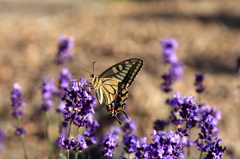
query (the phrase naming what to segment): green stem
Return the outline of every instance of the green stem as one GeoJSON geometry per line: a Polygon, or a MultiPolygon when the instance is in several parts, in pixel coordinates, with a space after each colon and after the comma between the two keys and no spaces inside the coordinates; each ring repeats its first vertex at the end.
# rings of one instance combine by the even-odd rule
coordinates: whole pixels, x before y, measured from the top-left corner
{"type": "Polygon", "coordinates": [[[91,152],[90,154],[91,150],[91,146],[89,149],[88,147],[87,153],[88,159],[91,159],[91,152]]]}
{"type": "MultiPolygon", "coordinates": [[[[75,159],[78,159],[78,147],[76,147],[75,155],[75,159]]],[[[78,127],[77,130],[77,136],[80,132],[80,127],[78,127]]]]}
{"type": "Polygon", "coordinates": [[[70,137],[71,133],[72,120],[70,120],[69,128],[68,135],[68,139],[70,137]]]}
{"type": "Polygon", "coordinates": [[[75,159],[78,159],[78,151],[76,149],[75,155],[75,159]]]}
{"type": "MultiPolygon", "coordinates": [[[[75,158],[76,159],[78,158],[78,153],[79,155],[78,151],[78,147],[77,149],[76,147],[75,158]]],[[[77,130],[77,135],[81,134],[80,133],[80,128],[82,127],[78,127],[77,130]]],[[[81,155],[82,155],[82,154],[81,153],[81,155]]]]}
{"type": "MultiPolygon", "coordinates": [[[[21,143],[23,148],[24,154],[25,159],[29,158],[27,156],[26,146],[23,134],[21,134],[20,137],[21,143]]],[[[20,128],[22,128],[21,118],[19,117],[17,117],[17,121],[19,129],[20,128]]]]}
{"type": "Polygon", "coordinates": [[[22,133],[20,136],[21,142],[23,148],[24,154],[25,159],[28,159],[27,154],[25,143],[24,137],[22,133]]]}
{"type": "MultiPolygon", "coordinates": [[[[203,154],[203,153],[202,149],[200,153],[199,159],[201,159],[203,154]]],[[[202,144],[203,146],[203,142],[202,140],[202,144]]]]}
{"type": "Polygon", "coordinates": [[[201,150],[199,158],[200,159],[202,158],[202,155],[203,151],[201,150]]]}
{"type": "Polygon", "coordinates": [[[49,154],[48,158],[51,159],[52,157],[53,148],[52,145],[48,131],[49,125],[49,120],[48,115],[46,110],[44,113],[46,122],[45,126],[46,136],[48,143],[48,148],[49,152],[48,156],[49,154]]]}
{"type": "Polygon", "coordinates": [[[67,159],[69,159],[69,155],[70,151],[68,149],[67,151],[67,159]]]}
{"type": "MultiPolygon", "coordinates": [[[[192,147],[188,146],[187,151],[188,158],[191,159],[191,156],[190,151],[191,153],[190,148],[192,147]]],[[[191,134],[191,129],[189,129],[189,134],[191,134]]],[[[190,135],[188,138],[188,141],[190,141],[190,135]]]]}
{"type": "Polygon", "coordinates": [[[18,117],[17,118],[18,127],[22,128],[21,119],[22,118],[18,117]]]}

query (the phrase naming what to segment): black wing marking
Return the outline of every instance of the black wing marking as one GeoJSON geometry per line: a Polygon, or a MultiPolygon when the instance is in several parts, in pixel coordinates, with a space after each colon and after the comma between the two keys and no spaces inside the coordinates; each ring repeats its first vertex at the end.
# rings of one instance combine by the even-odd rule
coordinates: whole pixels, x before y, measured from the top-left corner
{"type": "Polygon", "coordinates": [[[100,78],[109,78],[114,79],[117,81],[121,82],[127,86],[128,88],[134,80],[134,79],[140,70],[143,64],[143,62],[141,59],[133,58],[131,59],[129,59],[116,64],[111,67],[103,72],[99,77],[100,78]]]}

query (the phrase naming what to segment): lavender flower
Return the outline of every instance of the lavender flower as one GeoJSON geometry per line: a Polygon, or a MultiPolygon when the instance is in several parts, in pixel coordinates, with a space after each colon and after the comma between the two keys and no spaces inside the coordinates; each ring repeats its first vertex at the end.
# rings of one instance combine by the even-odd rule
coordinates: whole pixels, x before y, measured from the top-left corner
{"type": "Polygon", "coordinates": [[[161,76],[164,81],[163,82],[160,86],[160,87],[163,91],[167,93],[171,91],[172,91],[173,78],[172,78],[171,74],[167,73],[165,73],[161,76]]]}
{"type": "Polygon", "coordinates": [[[71,58],[72,54],[71,50],[73,46],[74,42],[74,41],[73,37],[66,38],[64,35],[60,35],[59,38],[59,43],[58,50],[56,55],[57,57],[56,61],[58,65],[62,65],[66,64],[69,58],[71,58]]]}
{"type": "Polygon", "coordinates": [[[15,135],[20,136],[22,134],[26,133],[27,132],[25,128],[20,128],[22,127],[15,126],[16,130],[15,131],[15,135]]]}
{"type": "Polygon", "coordinates": [[[3,152],[5,144],[5,135],[4,131],[0,129],[0,153],[3,152]]]}
{"type": "Polygon", "coordinates": [[[198,72],[196,75],[195,83],[194,84],[196,87],[196,92],[198,93],[202,93],[203,92],[205,88],[205,84],[203,83],[204,79],[204,74],[202,72],[198,72]]]}
{"type": "Polygon", "coordinates": [[[199,133],[199,137],[195,142],[197,145],[197,147],[199,150],[206,151],[205,146],[210,143],[213,139],[215,137],[218,135],[219,130],[218,125],[217,127],[218,121],[216,121],[221,119],[221,112],[218,110],[215,111],[208,106],[209,105],[204,105],[204,106],[200,108],[199,112],[201,116],[201,119],[199,123],[199,128],[201,129],[201,133],[199,133]],[[198,139],[200,139],[204,142],[199,143],[198,139]]]}
{"type": "Polygon", "coordinates": [[[20,115],[24,114],[24,111],[19,109],[13,109],[12,114],[12,116],[16,118],[22,116],[20,115]]]}
{"type": "Polygon", "coordinates": [[[125,118],[124,122],[125,120],[125,124],[122,126],[121,127],[122,131],[126,134],[130,134],[135,131],[136,131],[137,127],[136,126],[135,121],[131,121],[130,117],[129,119],[125,118]]]}
{"type": "Polygon", "coordinates": [[[199,120],[198,113],[198,104],[193,102],[192,103],[192,99],[194,99],[194,96],[190,95],[188,97],[184,99],[184,103],[182,104],[181,111],[179,113],[182,118],[183,118],[186,123],[186,125],[191,125],[193,127],[195,126],[200,119],[199,120]]]}
{"type": "Polygon", "coordinates": [[[86,139],[86,142],[88,146],[92,145],[97,144],[96,130],[98,126],[99,127],[100,126],[98,122],[96,120],[88,122],[88,124],[86,124],[86,129],[83,135],[86,139]]]}
{"type": "Polygon", "coordinates": [[[47,77],[46,77],[42,80],[44,80],[43,84],[38,88],[41,90],[42,95],[42,99],[45,100],[51,100],[52,98],[53,92],[55,88],[54,85],[54,80],[47,77]]]}
{"type": "Polygon", "coordinates": [[[46,111],[50,110],[52,108],[53,104],[52,98],[55,87],[54,86],[54,80],[47,77],[45,77],[44,80],[43,84],[38,88],[41,90],[42,95],[42,99],[41,110],[46,111]]]}
{"type": "Polygon", "coordinates": [[[138,140],[136,144],[137,148],[137,150],[135,154],[135,157],[136,159],[149,158],[149,154],[148,150],[149,144],[147,144],[147,138],[145,137],[144,136],[141,140],[141,142],[138,140]]]}
{"type": "Polygon", "coordinates": [[[81,136],[78,135],[77,140],[73,139],[75,138],[73,137],[66,138],[66,136],[67,135],[63,134],[59,136],[57,141],[56,142],[58,143],[58,147],[61,148],[63,147],[64,148],[67,150],[71,150],[76,152],[80,152],[86,149],[87,147],[85,140],[85,138],[81,136]]]}
{"type": "Polygon", "coordinates": [[[173,99],[168,99],[167,102],[171,107],[172,105],[173,110],[171,111],[170,122],[174,124],[175,125],[179,125],[184,123],[184,121],[181,117],[180,119],[179,112],[181,110],[182,106],[183,102],[184,104],[184,99],[181,95],[180,93],[176,93],[174,94],[173,95],[173,99]]]}
{"type": "Polygon", "coordinates": [[[240,55],[238,55],[237,62],[237,73],[240,74],[240,55]]]}
{"type": "Polygon", "coordinates": [[[168,103],[173,107],[173,111],[171,111],[171,115],[170,120],[173,124],[177,125],[182,124],[185,122],[186,122],[186,126],[189,126],[194,127],[200,119],[199,120],[198,113],[198,107],[197,103],[193,103],[192,100],[194,97],[191,95],[186,98],[182,98],[180,94],[174,94],[174,95],[172,100],[168,100],[167,103],[168,103]]]}
{"type": "Polygon", "coordinates": [[[178,43],[176,39],[172,39],[167,37],[162,41],[161,40],[160,44],[163,50],[162,61],[165,63],[172,63],[170,64],[177,63],[178,61],[178,59],[175,53],[175,52],[178,47],[178,43]]]}
{"type": "Polygon", "coordinates": [[[165,127],[166,126],[170,123],[169,122],[164,120],[160,120],[158,119],[154,121],[154,128],[153,126],[154,130],[159,131],[163,131],[165,127]]]}
{"type": "Polygon", "coordinates": [[[122,130],[121,127],[117,126],[115,126],[111,125],[110,128],[110,132],[115,133],[113,134],[119,135],[120,134],[122,130]]]}
{"type": "Polygon", "coordinates": [[[172,95],[173,97],[172,99],[168,99],[167,102],[167,103],[171,105],[176,112],[177,110],[181,109],[181,105],[184,103],[184,99],[180,93],[175,93],[172,95]]]}
{"type": "Polygon", "coordinates": [[[173,132],[169,130],[165,133],[160,132],[158,133],[157,134],[155,130],[152,135],[153,137],[152,141],[154,141],[149,145],[149,149],[148,154],[149,154],[149,158],[168,158],[179,159],[184,158],[184,154],[183,149],[184,148],[186,144],[185,141],[187,140],[183,140],[181,136],[178,134],[173,134],[173,132]]]}
{"type": "Polygon", "coordinates": [[[56,110],[57,113],[62,114],[65,112],[65,108],[66,106],[64,102],[62,101],[60,101],[57,109],[56,110]]]}
{"type": "MultiPolygon", "coordinates": [[[[12,104],[10,105],[14,108],[13,109],[12,115],[16,118],[17,118],[18,122],[18,125],[15,125],[16,130],[15,131],[15,135],[21,136],[22,137],[22,134],[26,133],[26,129],[22,126],[20,117],[23,113],[23,111],[19,109],[24,106],[26,105],[23,102],[22,97],[22,93],[20,91],[21,88],[19,84],[18,83],[14,83],[13,88],[13,90],[11,92],[11,100],[12,104]]],[[[23,138],[21,139],[23,140],[21,140],[23,148],[25,158],[27,158],[27,155],[25,146],[25,142],[23,138]]],[[[1,150],[1,146],[0,148],[1,150]]]]}
{"type": "Polygon", "coordinates": [[[182,79],[183,70],[183,66],[182,65],[178,59],[176,54],[176,50],[178,47],[178,43],[176,39],[172,39],[167,37],[168,38],[162,39],[164,40],[160,42],[163,51],[162,58],[163,63],[166,63],[170,65],[168,72],[163,74],[162,77],[164,81],[160,86],[160,87],[163,91],[167,93],[171,91],[172,91],[172,86],[175,81],[182,79]]]}
{"type": "Polygon", "coordinates": [[[123,143],[125,146],[124,150],[128,153],[133,153],[137,151],[137,147],[135,146],[137,146],[138,138],[137,136],[133,134],[131,135],[125,134],[127,135],[124,135],[123,139],[123,143]]]}
{"type": "Polygon", "coordinates": [[[221,159],[223,156],[223,154],[226,149],[226,147],[219,146],[219,142],[223,140],[220,138],[216,138],[214,142],[210,143],[206,146],[207,148],[205,149],[210,149],[206,152],[208,152],[206,157],[203,159],[221,159]]]}
{"type": "Polygon", "coordinates": [[[66,93],[68,93],[61,99],[66,102],[66,105],[65,110],[63,114],[63,116],[65,119],[65,121],[71,121],[76,125],[79,127],[85,127],[91,118],[90,115],[94,113],[94,109],[93,108],[96,103],[96,101],[95,97],[91,95],[90,88],[84,86],[84,81],[87,81],[84,79],[80,79],[81,82],[80,83],[75,80],[71,80],[72,84],[73,85],[68,88],[65,88],[66,93]]]}
{"type": "Polygon", "coordinates": [[[11,105],[13,109],[12,112],[12,116],[16,118],[20,116],[25,112],[19,108],[26,106],[25,105],[23,102],[22,97],[22,93],[20,91],[21,88],[19,84],[18,83],[14,83],[13,86],[13,90],[11,92],[11,105]]]}
{"type": "Polygon", "coordinates": [[[107,132],[106,134],[106,138],[104,138],[104,140],[100,143],[104,146],[104,150],[102,152],[103,156],[108,158],[112,158],[114,155],[114,150],[117,146],[118,148],[118,145],[116,141],[118,138],[118,136],[117,135],[112,133],[113,132],[107,132]]]}
{"type": "Polygon", "coordinates": [[[61,90],[63,90],[68,87],[69,83],[69,81],[72,77],[72,76],[68,69],[66,68],[62,68],[61,72],[58,74],[57,78],[59,81],[59,87],[57,87],[61,90]]]}
{"type": "Polygon", "coordinates": [[[170,68],[169,73],[170,74],[172,79],[175,81],[182,79],[183,69],[183,68],[182,64],[178,63],[173,63],[175,64],[172,64],[170,68]]]}

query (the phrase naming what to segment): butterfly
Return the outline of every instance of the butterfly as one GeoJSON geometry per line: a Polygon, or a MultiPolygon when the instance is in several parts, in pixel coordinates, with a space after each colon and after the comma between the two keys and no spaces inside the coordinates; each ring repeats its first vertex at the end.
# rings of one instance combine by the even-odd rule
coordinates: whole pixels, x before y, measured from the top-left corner
{"type": "Polygon", "coordinates": [[[106,70],[101,74],[99,76],[92,74],[91,75],[91,85],[96,93],[96,96],[99,103],[101,105],[105,104],[108,111],[110,112],[111,116],[115,116],[121,125],[121,123],[119,119],[118,119],[116,115],[121,112],[124,113],[127,118],[129,118],[128,117],[124,109],[125,103],[128,97],[128,87],[133,83],[134,79],[142,67],[144,62],[140,59],[136,58],[131,58],[133,59],[128,59],[112,66],[106,70]]]}

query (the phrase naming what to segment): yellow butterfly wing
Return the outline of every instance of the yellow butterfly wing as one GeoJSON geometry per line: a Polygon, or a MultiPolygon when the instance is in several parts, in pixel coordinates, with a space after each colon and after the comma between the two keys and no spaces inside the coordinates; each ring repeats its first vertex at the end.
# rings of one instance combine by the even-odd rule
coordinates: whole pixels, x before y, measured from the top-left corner
{"type": "Polygon", "coordinates": [[[121,62],[114,65],[109,68],[102,73],[101,75],[97,76],[92,75],[92,85],[95,91],[96,91],[96,95],[98,100],[101,105],[105,102],[106,105],[112,103],[116,97],[116,95],[118,91],[118,83],[120,82],[126,86],[126,90],[129,87],[140,70],[143,64],[143,62],[141,59],[133,58],[121,62]]]}

